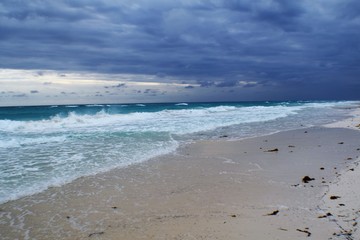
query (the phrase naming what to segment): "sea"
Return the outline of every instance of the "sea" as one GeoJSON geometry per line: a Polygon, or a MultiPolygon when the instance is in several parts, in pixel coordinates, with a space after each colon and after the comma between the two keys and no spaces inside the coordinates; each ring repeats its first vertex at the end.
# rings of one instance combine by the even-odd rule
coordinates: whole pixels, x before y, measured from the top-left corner
{"type": "Polygon", "coordinates": [[[284,102],[242,102],[220,103],[185,103],[117,104],[65,105],[19,107],[0,107],[0,203],[16,199],[43,191],[50,187],[63,185],[83,176],[87,176],[143,162],[160,155],[174,152],[179,146],[200,140],[233,140],[269,134],[282,131],[326,124],[343,119],[349,116],[353,106],[358,106],[360,102],[340,101],[288,101],[284,102]]]}

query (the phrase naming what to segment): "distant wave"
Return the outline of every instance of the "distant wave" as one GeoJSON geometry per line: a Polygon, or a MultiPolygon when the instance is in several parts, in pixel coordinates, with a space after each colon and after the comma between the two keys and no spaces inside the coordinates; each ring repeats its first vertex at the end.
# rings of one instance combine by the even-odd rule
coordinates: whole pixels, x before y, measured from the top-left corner
{"type": "Polygon", "coordinates": [[[86,107],[102,107],[105,105],[97,104],[88,104],[90,105],[86,105],[86,107]]]}
{"type": "Polygon", "coordinates": [[[188,106],[188,103],[176,103],[178,104],[174,104],[177,106],[188,106]]]}
{"type": "Polygon", "coordinates": [[[76,105],[67,105],[64,107],[69,108],[76,108],[80,106],[76,105]]]}

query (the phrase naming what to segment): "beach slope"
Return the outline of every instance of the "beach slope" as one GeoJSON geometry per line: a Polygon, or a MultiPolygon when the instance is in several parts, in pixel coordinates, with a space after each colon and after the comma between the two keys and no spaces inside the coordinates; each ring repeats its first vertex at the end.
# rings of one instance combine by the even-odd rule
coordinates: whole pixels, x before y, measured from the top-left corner
{"type": "Polygon", "coordinates": [[[175,153],[166,155],[150,161],[90,177],[84,177],[64,186],[51,188],[42,193],[6,203],[1,205],[0,217],[1,239],[52,239],[56,238],[65,239],[302,239],[309,237],[316,239],[344,239],[356,233],[358,205],[358,187],[350,184],[353,180],[346,180],[345,175],[350,174],[353,179],[358,172],[357,164],[360,145],[360,131],[342,128],[329,128],[316,127],[277,133],[266,136],[228,142],[225,137],[218,141],[202,141],[184,146],[175,153]],[[347,214],[347,219],[338,215],[347,214]],[[342,198],[330,199],[334,195],[342,198]],[[346,195],[351,191],[356,195],[346,195]]]}

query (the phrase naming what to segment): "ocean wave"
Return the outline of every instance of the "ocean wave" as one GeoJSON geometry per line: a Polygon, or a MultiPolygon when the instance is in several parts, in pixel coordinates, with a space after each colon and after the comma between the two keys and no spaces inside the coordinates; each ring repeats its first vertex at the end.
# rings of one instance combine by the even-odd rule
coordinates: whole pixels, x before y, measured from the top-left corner
{"type": "Polygon", "coordinates": [[[295,114],[299,111],[305,108],[320,108],[338,106],[342,103],[302,103],[304,104],[293,105],[253,106],[244,107],[228,106],[203,107],[180,109],[163,110],[155,112],[146,112],[114,113],[108,113],[103,109],[93,114],[80,114],[75,111],[70,112],[65,116],[57,114],[49,119],[27,121],[5,120],[0,120],[0,132],[9,133],[39,133],[44,134],[62,132],[95,132],[93,131],[106,132],[119,131],[124,132],[128,131],[141,132],[153,131],[154,132],[167,132],[175,134],[185,134],[203,131],[212,130],[216,128],[244,123],[269,121],[295,114]]]}
{"type": "Polygon", "coordinates": [[[163,132],[168,132],[176,134],[182,134],[195,132],[209,130],[219,127],[250,122],[259,122],[266,121],[288,116],[290,114],[294,114],[303,107],[267,106],[242,107],[228,106],[217,106],[217,107],[185,109],[175,110],[164,110],[156,112],[136,112],[125,114],[109,114],[104,109],[94,114],[79,114],[75,112],[71,112],[65,117],[57,115],[49,119],[33,121],[0,120],[0,131],[16,133],[48,133],[72,131],[76,132],[109,131],[129,131],[142,132],[146,131],[163,132]]]}
{"type": "Polygon", "coordinates": [[[319,108],[317,107],[323,108],[328,107],[326,108],[333,107],[343,107],[350,106],[354,105],[359,104],[359,101],[339,101],[335,102],[310,102],[304,103],[304,107],[306,107],[319,108]]]}
{"type": "MultiPolygon", "coordinates": [[[[107,171],[119,167],[123,167],[142,162],[154,157],[172,152],[178,147],[178,142],[172,139],[153,141],[144,143],[142,138],[138,138],[136,143],[125,143],[123,148],[117,149],[118,144],[115,142],[108,147],[108,151],[101,153],[101,158],[92,156],[97,152],[92,148],[88,148],[86,144],[73,146],[64,144],[59,145],[57,148],[52,148],[51,154],[47,156],[45,161],[38,159],[40,155],[31,155],[23,161],[18,159],[13,155],[2,163],[0,170],[2,174],[0,178],[0,183],[2,183],[2,188],[0,188],[0,204],[8,201],[17,199],[21,197],[41,192],[50,187],[55,187],[63,185],[72,181],[80,177],[92,175],[107,171]],[[5,181],[10,178],[14,180],[11,182],[5,181]],[[16,180],[16,186],[13,185],[16,180]]],[[[23,154],[28,154],[26,150],[23,154]]],[[[106,145],[101,146],[106,147],[106,145]]]]}

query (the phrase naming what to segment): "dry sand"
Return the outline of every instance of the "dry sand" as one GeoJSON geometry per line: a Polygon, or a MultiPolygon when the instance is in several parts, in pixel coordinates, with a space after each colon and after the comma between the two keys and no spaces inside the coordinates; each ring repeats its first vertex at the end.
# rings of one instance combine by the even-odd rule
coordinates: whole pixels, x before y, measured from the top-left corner
{"type": "Polygon", "coordinates": [[[351,129],[314,127],[306,129],[277,133],[272,135],[237,141],[226,140],[197,142],[183,147],[176,152],[150,161],[90,177],[84,177],[64,186],[50,189],[42,193],[0,205],[0,239],[183,239],[356,239],[360,239],[357,230],[358,217],[360,208],[360,171],[357,167],[360,153],[360,132],[351,129]],[[301,180],[306,176],[315,179],[306,183],[301,180]],[[332,201],[330,196],[340,196],[332,201]]]}
{"type": "MultiPolygon", "coordinates": [[[[360,170],[359,166],[360,147],[358,147],[355,158],[350,155],[344,160],[349,161],[346,168],[342,169],[334,183],[330,185],[320,205],[321,209],[322,208],[332,215],[329,217],[336,223],[343,234],[345,239],[360,239],[360,231],[357,232],[360,213],[360,170]]],[[[360,108],[356,108],[352,113],[350,117],[342,121],[326,125],[326,127],[335,128],[343,128],[360,130],[360,108]]],[[[360,139],[357,140],[360,146],[360,139]]]]}

